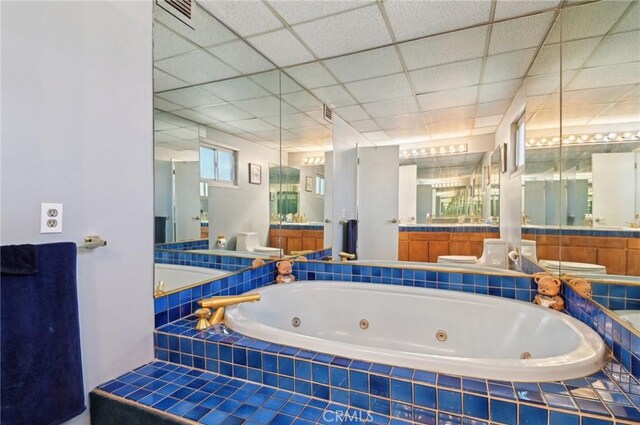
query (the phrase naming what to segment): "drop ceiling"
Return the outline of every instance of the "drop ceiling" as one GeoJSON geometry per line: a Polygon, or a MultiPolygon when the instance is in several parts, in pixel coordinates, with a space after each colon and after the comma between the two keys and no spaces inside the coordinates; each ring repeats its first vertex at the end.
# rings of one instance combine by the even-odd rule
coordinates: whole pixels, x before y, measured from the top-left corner
{"type": "Polygon", "coordinates": [[[560,1],[313,1],[198,1],[193,30],[157,10],[154,28],[154,81],[156,118],[166,137],[178,137],[175,130],[188,125],[168,116],[178,116],[270,147],[279,144],[279,96],[274,77],[278,72],[254,75],[250,74],[282,68],[289,78],[282,82],[282,147],[288,152],[321,150],[331,136],[330,125],[322,119],[321,105],[326,103],[374,145],[426,142],[494,133],[517,91],[523,86],[527,101],[527,118],[532,130],[557,126],[559,112],[560,56],[562,52],[563,124],[576,126],[619,121],[637,121],[640,110],[640,6],[637,1],[605,1],[562,9],[562,35],[557,21],[560,1]],[[560,35],[564,43],[560,53],[560,35]]]}

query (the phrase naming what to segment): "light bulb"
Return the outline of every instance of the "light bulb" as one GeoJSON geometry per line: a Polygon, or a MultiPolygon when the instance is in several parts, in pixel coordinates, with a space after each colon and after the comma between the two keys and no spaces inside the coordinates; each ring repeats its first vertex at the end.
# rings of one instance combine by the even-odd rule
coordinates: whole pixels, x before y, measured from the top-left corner
{"type": "Polygon", "coordinates": [[[426,153],[427,152],[425,148],[422,148],[420,151],[421,155],[425,155],[426,153]]]}
{"type": "Polygon", "coordinates": [[[543,138],[537,143],[540,145],[545,145],[548,141],[548,139],[547,138],[543,138]]]}
{"type": "Polygon", "coordinates": [[[568,136],[567,139],[569,142],[574,142],[576,139],[577,138],[573,135],[570,136],[568,136]]]}
{"type": "Polygon", "coordinates": [[[466,150],[466,145],[464,144],[460,144],[458,147],[459,152],[465,152],[466,150]]]}
{"type": "Polygon", "coordinates": [[[437,152],[436,148],[432,147],[433,148],[430,148],[429,152],[432,154],[436,154],[437,152]]]}
{"type": "Polygon", "coordinates": [[[625,139],[630,139],[632,137],[632,133],[630,132],[626,132],[622,134],[622,137],[625,139]]]}
{"type": "Polygon", "coordinates": [[[442,154],[446,153],[446,150],[444,146],[442,147],[440,147],[439,152],[442,154]]]}
{"type": "Polygon", "coordinates": [[[607,136],[609,139],[610,140],[616,139],[618,135],[616,132],[610,132],[607,136]]]}
{"type": "Polygon", "coordinates": [[[594,135],[594,139],[598,141],[602,140],[604,137],[604,135],[600,133],[598,133],[594,135]]]}
{"type": "Polygon", "coordinates": [[[580,136],[579,141],[581,142],[585,142],[589,140],[589,136],[585,134],[584,134],[580,136]]]}
{"type": "Polygon", "coordinates": [[[417,156],[418,155],[418,151],[415,149],[414,148],[411,152],[411,153],[413,156],[417,156]]]}
{"type": "Polygon", "coordinates": [[[454,153],[456,150],[455,146],[451,145],[450,147],[449,145],[449,151],[450,153],[454,153]]]}

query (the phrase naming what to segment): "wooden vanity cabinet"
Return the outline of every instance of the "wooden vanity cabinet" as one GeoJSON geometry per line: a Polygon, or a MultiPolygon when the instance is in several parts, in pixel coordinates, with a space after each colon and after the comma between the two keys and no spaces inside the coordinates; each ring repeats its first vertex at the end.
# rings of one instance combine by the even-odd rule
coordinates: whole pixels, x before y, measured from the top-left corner
{"type": "Polygon", "coordinates": [[[299,230],[283,229],[281,230],[273,228],[269,232],[269,246],[274,247],[278,247],[283,249],[284,254],[288,255],[293,251],[300,251],[307,250],[316,251],[324,248],[324,230],[299,230]]]}
{"type": "Polygon", "coordinates": [[[482,254],[483,246],[483,242],[485,238],[499,238],[499,233],[451,232],[399,232],[399,242],[398,259],[401,261],[424,262],[437,262],[438,256],[445,255],[473,255],[479,258],[482,254]]]}

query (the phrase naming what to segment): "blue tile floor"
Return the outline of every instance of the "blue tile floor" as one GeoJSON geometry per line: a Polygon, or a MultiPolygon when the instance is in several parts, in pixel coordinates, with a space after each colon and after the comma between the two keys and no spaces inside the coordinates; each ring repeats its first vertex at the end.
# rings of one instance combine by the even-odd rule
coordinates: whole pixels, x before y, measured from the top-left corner
{"type": "Polygon", "coordinates": [[[361,423],[366,422],[374,424],[407,424],[411,422],[379,416],[338,404],[310,398],[306,396],[245,381],[161,361],[155,361],[99,386],[100,390],[166,413],[203,424],[220,425],[233,425],[237,424],[252,425],[295,425],[361,423]]]}

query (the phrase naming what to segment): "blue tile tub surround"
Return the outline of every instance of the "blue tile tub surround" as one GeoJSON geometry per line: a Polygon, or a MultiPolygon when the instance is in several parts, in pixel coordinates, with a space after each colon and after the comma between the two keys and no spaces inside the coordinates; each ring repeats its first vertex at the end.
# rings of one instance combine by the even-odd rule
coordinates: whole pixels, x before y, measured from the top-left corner
{"type": "Polygon", "coordinates": [[[408,226],[399,225],[399,232],[438,232],[461,233],[495,233],[499,234],[500,230],[499,226],[485,226],[481,225],[475,226],[464,225],[464,226],[453,225],[443,226],[434,225],[414,226],[416,225],[408,226]]]}
{"type": "MultiPolygon", "coordinates": [[[[248,425],[269,424],[300,425],[317,424],[364,423],[367,418],[369,423],[386,425],[391,422],[388,417],[358,409],[350,408],[344,404],[332,403],[307,396],[217,374],[160,361],[154,361],[99,386],[96,390],[121,398],[144,408],[150,408],[173,417],[210,425],[224,425],[244,424],[248,425]],[[347,414],[350,420],[344,421],[347,414]]],[[[401,421],[392,423],[404,424],[409,422],[401,421]]]]}
{"type": "Polygon", "coordinates": [[[263,266],[229,275],[201,285],[160,297],[154,299],[155,326],[158,327],[192,314],[199,307],[196,302],[201,298],[214,296],[237,295],[258,288],[275,281],[276,271],[274,263],[268,263],[263,266]]]}
{"type": "Polygon", "coordinates": [[[627,370],[629,370],[633,376],[640,379],[640,332],[633,330],[628,326],[621,323],[619,318],[615,317],[609,310],[604,308],[591,300],[580,296],[571,286],[564,284],[563,289],[565,300],[565,308],[568,313],[582,321],[596,331],[603,339],[613,354],[627,370]]]}
{"type": "Polygon", "coordinates": [[[294,274],[298,280],[323,280],[374,283],[453,290],[481,294],[486,294],[524,301],[532,301],[537,291],[537,287],[529,275],[491,275],[475,273],[446,272],[394,267],[382,267],[345,263],[309,262],[299,262],[294,264],[294,274]]]}
{"type": "Polygon", "coordinates": [[[196,240],[180,242],[169,243],[161,244],[156,244],[154,249],[167,250],[182,250],[205,249],[209,249],[209,239],[201,239],[200,240],[196,240]]]}
{"type": "Polygon", "coordinates": [[[331,256],[332,254],[332,248],[326,248],[326,249],[315,251],[311,253],[304,255],[308,260],[319,260],[324,259],[331,256]]]}
{"type": "Polygon", "coordinates": [[[155,263],[166,264],[184,265],[188,266],[212,268],[230,271],[236,271],[250,267],[255,258],[219,255],[204,254],[188,252],[184,252],[177,250],[172,251],[156,250],[154,255],[155,263]]]}
{"type": "Polygon", "coordinates": [[[530,260],[529,258],[522,256],[521,259],[521,266],[523,273],[529,274],[530,275],[541,272],[542,272],[546,271],[542,268],[536,263],[530,260]]]}
{"type": "Polygon", "coordinates": [[[540,228],[522,227],[522,234],[549,235],[585,236],[608,237],[633,238],[640,238],[640,230],[600,230],[596,228],[588,229],[577,229],[569,227],[561,228],[540,228]]]}
{"type": "Polygon", "coordinates": [[[579,421],[584,415],[610,423],[640,423],[640,383],[612,357],[602,370],[584,378],[556,382],[528,383],[499,381],[460,377],[361,361],[289,347],[250,338],[221,326],[202,332],[194,331],[195,320],[184,319],[158,329],[155,334],[156,354],[158,359],[286,391],[325,402],[346,405],[385,417],[398,418],[422,423],[420,417],[436,417],[437,413],[452,416],[456,421],[471,420],[508,424],[525,423],[538,424],[563,422],[549,422],[551,415],[579,421]]]}
{"type": "Polygon", "coordinates": [[[592,281],[593,299],[604,307],[613,310],[636,310],[640,309],[640,285],[619,284],[611,283],[605,283],[592,281]]]}

